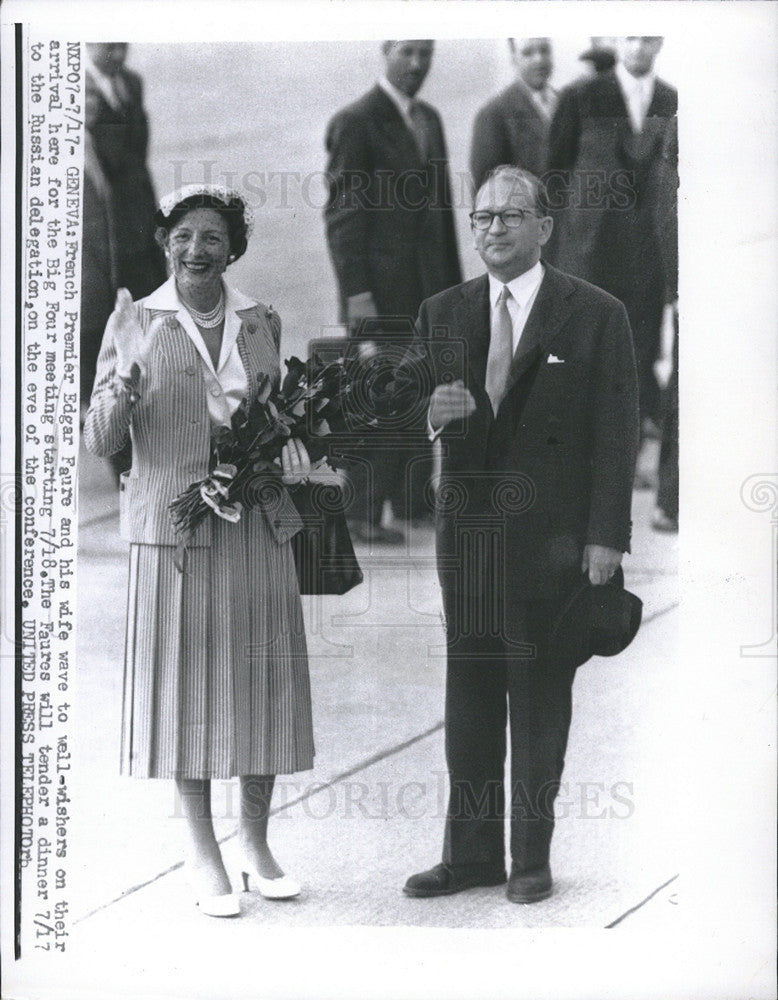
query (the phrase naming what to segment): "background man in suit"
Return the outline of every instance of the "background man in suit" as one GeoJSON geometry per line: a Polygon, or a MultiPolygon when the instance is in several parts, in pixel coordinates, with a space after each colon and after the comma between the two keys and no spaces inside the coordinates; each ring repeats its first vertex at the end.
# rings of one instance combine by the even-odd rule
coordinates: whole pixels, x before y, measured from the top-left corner
{"type": "Polygon", "coordinates": [[[409,879],[404,890],[411,896],[436,896],[505,881],[503,816],[507,717],[511,742],[511,871],[507,898],[523,904],[545,898],[552,890],[549,855],[554,822],[553,805],[561,777],[570,721],[574,667],[549,653],[549,632],[569,592],[586,574],[593,585],[606,584],[629,547],[631,495],[638,436],[637,386],[630,329],[623,305],[603,291],[539,261],[554,224],[544,208],[536,178],[513,167],[501,167],[480,188],[471,218],[475,245],[489,273],[444,292],[421,304],[418,334],[439,367],[443,351],[460,342],[462,365],[432,391],[428,414],[430,427],[441,432],[444,458],[437,500],[437,555],[447,629],[445,734],[450,790],[442,863],[409,879]]]}
{"type": "Polygon", "coordinates": [[[154,238],[156,199],[146,161],[148,145],[148,122],[143,103],[143,86],[140,76],[124,66],[128,47],[126,43],[87,43],[86,87],[96,106],[90,130],[95,151],[111,190],[115,231],[123,234],[118,246],[118,283],[129,290],[134,300],[148,295],[167,279],[163,255],[154,238]]]}
{"type": "Polygon", "coordinates": [[[80,386],[82,411],[85,417],[95,379],[97,360],[107,322],[115,306],[117,287],[117,267],[118,247],[113,218],[111,189],[96,154],[91,130],[100,112],[100,101],[92,88],[86,87],[85,97],[83,210],[84,216],[82,239],[80,337],[80,386]]]}
{"type": "Polygon", "coordinates": [[[640,406],[644,432],[653,433],[659,420],[659,388],[652,368],[657,357],[664,300],[662,260],[655,224],[658,172],[666,129],[677,111],[677,91],[655,77],[653,66],[662,44],[660,37],[627,37],[618,41],[620,59],[615,72],[580,81],[562,91],[550,131],[547,185],[558,228],[556,263],[560,268],[604,288],[625,303],[634,335],[640,390],[640,406]]]}
{"type": "MultiPolygon", "coordinates": [[[[105,324],[114,304],[112,292],[119,287],[127,288],[134,299],[146,297],[166,280],[166,269],[163,255],[154,238],[156,199],[147,164],[148,124],[143,102],[143,89],[141,77],[124,66],[128,44],[116,43],[86,43],[85,101],[87,109],[88,146],[84,206],[84,253],[82,265],[82,280],[86,293],[82,310],[82,391],[88,404],[105,324]],[[104,233],[108,240],[101,248],[97,242],[104,233]],[[102,189],[93,185],[98,176],[103,182],[102,189]]],[[[131,466],[131,448],[129,444],[109,459],[116,477],[131,466]]]]}
{"type": "MultiPolygon", "coordinates": [[[[334,115],[326,132],[330,194],[325,213],[327,240],[340,291],[342,319],[349,324],[350,334],[365,339],[365,356],[373,355],[374,365],[380,367],[383,359],[393,366],[391,342],[411,334],[421,300],[462,280],[452,214],[446,147],[441,121],[433,106],[415,98],[430,68],[433,52],[432,40],[384,41],[385,74],[367,94],[334,115]]],[[[390,499],[396,515],[419,513],[423,500],[418,490],[416,511],[407,508],[404,472],[410,453],[394,447],[364,453],[371,488],[359,487],[368,502],[362,527],[372,541],[398,541],[403,537],[380,527],[383,502],[390,499]]]]}
{"type": "Polygon", "coordinates": [[[509,39],[512,60],[517,71],[517,80],[486,104],[477,114],[474,125],[470,161],[471,171],[476,189],[480,186],[489,171],[501,164],[514,164],[540,177],[545,167],[549,126],[556,104],[556,93],[548,84],[553,68],[550,38],[509,39]]]}

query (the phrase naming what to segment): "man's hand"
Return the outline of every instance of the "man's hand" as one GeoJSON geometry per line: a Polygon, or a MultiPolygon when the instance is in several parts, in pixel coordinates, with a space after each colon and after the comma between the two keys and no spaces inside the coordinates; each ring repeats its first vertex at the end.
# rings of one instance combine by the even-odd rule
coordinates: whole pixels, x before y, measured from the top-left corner
{"type": "Polygon", "coordinates": [[[121,288],[117,293],[115,308],[108,320],[106,332],[113,340],[117,352],[116,368],[118,375],[123,378],[132,378],[134,366],[137,366],[144,375],[151,346],[152,339],[150,335],[145,336],[136,315],[131,295],[127,289],[121,288]]]}
{"type": "Polygon", "coordinates": [[[666,388],[672,374],[674,364],[673,355],[673,348],[678,310],[678,300],[665,306],[663,314],[660,341],[660,353],[653,365],[653,371],[658,383],[662,389],[666,388]]]}
{"type": "Polygon", "coordinates": [[[281,462],[283,470],[282,480],[285,484],[290,485],[306,481],[311,471],[310,459],[304,444],[299,439],[291,438],[283,446],[281,454],[281,462]]]}
{"type": "Polygon", "coordinates": [[[369,292],[364,292],[348,297],[346,303],[347,321],[350,328],[357,327],[362,320],[377,317],[378,313],[372,294],[369,292]]]}
{"type": "Polygon", "coordinates": [[[475,411],[476,403],[470,391],[465,386],[461,379],[452,383],[439,385],[435,389],[431,395],[428,416],[430,424],[433,430],[437,431],[453,421],[464,419],[475,411]]]}
{"type": "Polygon", "coordinates": [[[653,367],[653,371],[660,388],[666,388],[672,375],[673,365],[673,360],[672,356],[661,357],[654,361],[653,367]]]}
{"type": "Polygon", "coordinates": [[[621,563],[622,553],[618,550],[594,544],[585,546],[583,555],[582,572],[588,572],[590,583],[594,585],[601,585],[607,583],[621,563]]]}

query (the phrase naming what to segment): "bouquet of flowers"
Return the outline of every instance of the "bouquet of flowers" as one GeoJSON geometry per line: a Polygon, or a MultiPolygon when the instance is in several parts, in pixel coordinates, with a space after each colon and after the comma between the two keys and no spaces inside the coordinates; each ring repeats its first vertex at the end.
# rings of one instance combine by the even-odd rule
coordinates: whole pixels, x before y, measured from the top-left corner
{"type": "Polygon", "coordinates": [[[287,373],[278,389],[273,389],[270,378],[265,373],[258,373],[253,393],[243,400],[233,415],[231,425],[217,428],[212,439],[211,471],[207,477],[192,484],[169,504],[170,516],[180,541],[178,555],[182,556],[196,528],[211,513],[232,522],[239,521],[244,508],[252,505],[256,491],[248,488],[257,476],[280,479],[282,475],[279,460],[284,443],[294,436],[306,446],[313,467],[326,461],[333,469],[347,463],[332,454],[327,438],[333,434],[348,434],[352,442],[360,443],[360,436],[378,429],[384,417],[391,419],[405,405],[406,395],[400,391],[396,374],[383,373],[383,377],[365,380],[365,367],[358,358],[302,362],[297,356],[285,361],[287,373]],[[369,405],[365,405],[365,391],[369,396],[369,405]]]}

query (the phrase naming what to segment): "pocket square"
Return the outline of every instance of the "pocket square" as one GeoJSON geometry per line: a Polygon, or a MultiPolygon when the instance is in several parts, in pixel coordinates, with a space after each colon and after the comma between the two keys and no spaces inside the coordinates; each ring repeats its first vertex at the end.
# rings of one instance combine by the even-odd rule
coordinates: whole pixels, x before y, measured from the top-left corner
{"type": "Polygon", "coordinates": [[[548,358],[548,362],[546,363],[553,364],[557,364],[564,363],[564,359],[559,359],[555,354],[550,354],[548,358]]]}

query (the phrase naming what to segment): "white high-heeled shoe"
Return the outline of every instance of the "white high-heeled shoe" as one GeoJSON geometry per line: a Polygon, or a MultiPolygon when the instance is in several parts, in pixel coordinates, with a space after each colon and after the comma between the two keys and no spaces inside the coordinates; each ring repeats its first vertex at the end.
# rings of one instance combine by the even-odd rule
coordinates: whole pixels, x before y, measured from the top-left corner
{"type": "Polygon", "coordinates": [[[233,892],[215,895],[198,895],[198,888],[191,869],[185,864],[185,876],[194,897],[195,904],[204,915],[216,917],[232,917],[239,916],[241,912],[240,907],[239,896],[233,892]]]}
{"type": "Polygon", "coordinates": [[[251,878],[262,896],[270,900],[282,900],[294,898],[300,895],[302,889],[295,879],[285,874],[275,878],[267,878],[260,875],[254,866],[250,865],[247,859],[243,857],[241,873],[245,892],[249,891],[249,878],[251,878]]]}
{"type": "Polygon", "coordinates": [[[205,896],[197,898],[195,902],[201,913],[214,917],[235,917],[240,915],[240,910],[239,897],[233,893],[213,896],[205,896]]]}

